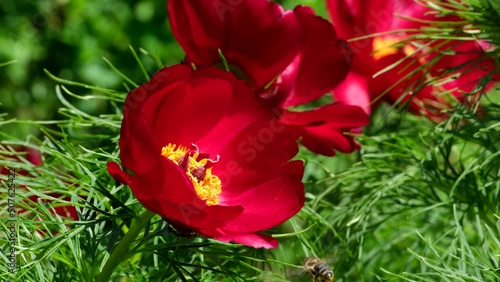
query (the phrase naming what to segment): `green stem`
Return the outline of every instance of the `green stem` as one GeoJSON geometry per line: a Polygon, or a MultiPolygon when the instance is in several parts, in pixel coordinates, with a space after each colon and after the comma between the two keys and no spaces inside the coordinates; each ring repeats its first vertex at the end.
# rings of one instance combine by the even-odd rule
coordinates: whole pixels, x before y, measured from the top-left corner
{"type": "Polygon", "coordinates": [[[101,272],[96,278],[95,282],[108,282],[110,277],[115,269],[123,260],[125,258],[131,244],[137,237],[141,231],[150,220],[155,214],[147,210],[138,220],[134,222],[129,230],[118,244],[113,250],[111,254],[103,268],[101,272]]]}

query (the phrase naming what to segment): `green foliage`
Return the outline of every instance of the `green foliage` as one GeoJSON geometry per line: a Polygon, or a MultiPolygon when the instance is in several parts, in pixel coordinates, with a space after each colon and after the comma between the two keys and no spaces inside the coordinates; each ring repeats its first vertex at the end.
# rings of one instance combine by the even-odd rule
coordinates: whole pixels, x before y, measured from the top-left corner
{"type": "MultiPolygon", "coordinates": [[[[332,259],[338,281],[372,281],[369,274],[374,274],[382,281],[398,281],[404,277],[408,281],[494,281],[499,279],[498,255],[500,251],[498,240],[500,225],[498,218],[500,211],[500,156],[497,149],[500,143],[499,104],[490,104],[482,109],[480,115],[464,109],[458,109],[448,121],[436,125],[422,118],[412,116],[384,118],[371,127],[372,135],[358,138],[362,145],[361,159],[348,170],[338,173],[329,173],[332,177],[313,183],[308,190],[309,202],[299,216],[305,226],[317,223],[305,236],[315,253],[332,259]]],[[[379,113],[379,117],[387,117],[386,113],[379,113]]]]}
{"type": "Polygon", "coordinates": [[[498,73],[498,64],[500,55],[500,51],[493,46],[500,46],[500,2],[493,0],[453,0],[441,1],[415,0],[420,4],[433,10],[433,13],[438,14],[438,20],[430,23],[431,26],[424,28],[424,32],[414,36],[418,38],[443,39],[463,41],[476,41],[480,40],[488,44],[481,44],[484,49],[496,63],[496,68],[492,73],[498,73]],[[457,18],[462,20],[456,20],[457,18]]]}
{"type": "MultiPolygon", "coordinates": [[[[115,89],[120,88],[121,80],[107,65],[103,57],[115,63],[116,67],[132,77],[139,77],[141,71],[129,56],[129,45],[140,46],[158,54],[167,65],[178,63],[183,57],[182,51],[173,38],[167,23],[165,2],[148,0],[142,1],[130,1],[114,0],[103,2],[73,1],[1,1],[0,6],[0,62],[15,60],[16,62],[0,69],[0,79],[2,83],[0,90],[0,112],[6,112],[10,115],[19,119],[44,120],[58,118],[54,114],[60,106],[54,91],[55,84],[42,70],[46,69],[58,77],[69,80],[83,81],[88,84],[115,89]]],[[[84,108],[93,115],[110,109],[102,100],[86,100],[70,99],[71,103],[84,108]]],[[[22,138],[33,131],[33,126],[19,125],[3,127],[18,138],[22,138]]],[[[145,68],[150,72],[157,71],[157,63],[153,56],[139,53],[145,68]]]]}

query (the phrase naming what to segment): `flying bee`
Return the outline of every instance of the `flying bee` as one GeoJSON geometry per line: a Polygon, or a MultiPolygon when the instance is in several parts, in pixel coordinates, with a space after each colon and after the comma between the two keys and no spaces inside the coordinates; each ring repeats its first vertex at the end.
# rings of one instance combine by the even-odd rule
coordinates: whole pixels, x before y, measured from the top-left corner
{"type": "Polygon", "coordinates": [[[318,258],[310,257],[305,259],[304,264],[304,268],[310,277],[314,279],[314,282],[332,282],[334,278],[334,274],[331,268],[326,264],[324,260],[318,258]]]}

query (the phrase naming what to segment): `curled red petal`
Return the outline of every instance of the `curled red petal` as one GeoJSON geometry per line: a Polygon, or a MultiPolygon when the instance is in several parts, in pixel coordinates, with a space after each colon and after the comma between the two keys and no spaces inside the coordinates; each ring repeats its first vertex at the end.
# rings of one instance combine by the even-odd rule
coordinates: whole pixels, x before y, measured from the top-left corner
{"type": "Polygon", "coordinates": [[[361,128],[369,123],[369,118],[363,109],[357,106],[334,103],[309,111],[299,112],[285,111],[279,120],[284,124],[287,125],[298,140],[300,138],[303,145],[310,150],[316,153],[328,156],[333,156],[336,150],[343,152],[351,152],[359,148],[353,137],[350,133],[359,132],[361,128]]]}
{"type": "Polygon", "coordinates": [[[109,174],[119,183],[128,185],[130,182],[130,175],[126,173],[121,169],[117,163],[113,162],[108,162],[107,165],[107,169],[109,174]]]}
{"type": "Polygon", "coordinates": [[[333,127],[358,127],[366,125],[368,122],[368,116],[360,107],[352,105],[347,105],[340,103],[332,103],[312,110],[299,112],[297,111],[291,111],[285,110],[280,118],[280,122],[287,125],[316,125],[329,123],[333,127]]]}
{"type": "Polygon", "coordinates": [[[298,56],[281,77],[283,84],[291,86],[290,92],[282,107],[288,107],[303,104],[315,100],[330,91],[342,81],[347,75],[352,58],[351,57],[352,53],[348,45],[345,41],[338,38],[332,24],[326,20],[318,16],[308,7],[299,6],[293,11],[304,28],[305,41],[298,56]]]}
{"type": "Polygon", "coordinates": [[[302,39],[300,31],[301,27],[292,12],[284,11],[278,4],[263,0],[168,0],[168,7],[169,21],[174,35],[186,53],[189,60],[198,65],[205,66],[211,66],[220,62],[219,49],[230,65],[237,66],[254,85],[256,89],[261,89],[281,73],[293,59],[297,53],[302,39]]]}

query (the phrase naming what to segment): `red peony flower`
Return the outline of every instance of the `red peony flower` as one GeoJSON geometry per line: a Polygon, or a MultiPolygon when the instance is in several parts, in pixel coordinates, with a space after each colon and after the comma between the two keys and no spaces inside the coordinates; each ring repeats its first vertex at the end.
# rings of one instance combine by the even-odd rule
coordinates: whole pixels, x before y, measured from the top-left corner
{"type": "Polygon", "coordinates": [[[353,53],[353,62],[347,78],[334,92],[335,99],[349,104],[362,106],[368,114],[382,99],[390,103],[407,103],[411,113],[426,115],[437,120],[442,116],[441,111],[449,107],[450,98],[461,101],[465,99],[464,93],[472,92],[479,80],[490,73],[494,67],[494,61],[485,59],[483,48],[487,47],[484,43],[471,41],[454,41],[448,42],[444,40],[424,41],[407,40],[413,34],[409,30],[423,27],[433,20],[460,21],[457,17],[436,18],[429,9],[412,0],[395,1],[375,0],[371,1],[351,0],[327,0],[330,14],[340,36],[348,39],[375,34],[384,34],[353,41],[350,45],[353,53]],[[429,85],[424,82],[439,79],[439,83],[429,85]],[[382,70],[392,68],[380,75],[372,77],[382,70]]]}
{"type": "MultiPolygon", "coordinates": [[[[263,0],[168,0],[168,11],[172,32],[186,53],[186,62],[201,66],[222,66],[221,53],[233,72],[246,80],[262,97],[266,97],[278,116],[289,112],[289,107],[302,105],[317,99],[335,88],[347,75],[351,59],[351,52],[346,42],[338,38],[331,23],[315,15],[309,7],[298,6],[292,11],[285,11],[278,4],[263,0]]],[[[334,155],[335,149],[350,153],[358,147],[352,136],[343,134],[368,124],[368,116],[356,107],[336,105],[305,114],[299,112],[293,115],[293,131],[296,137],[304,140],[318,140],[321,144],[314,142],[302,142],[306,147],[315,152],[327,155],[334,155]],[[313,117],[325,117],[330,115],[336,118],[312,120],[313,117]],[[357,117],[352,121],[345,121],[352,116],[357,117]],[[308,116],[307,120],[301,120],[303,116],[308,116]],[[343,108],[338,112],[332,111],[343,108]]],[[[286,120],[281,117],[280,122],[286,120]]]]}
{"type": "MultiPolygon", "coordinates": [[[[39,151],[32,148],[26,147],[16,147],[11,154],[6,151],[0,155],[1,158],[6,159],[21,161],[20,156],[35,166],[41,165],[42,161],[41,155],[39,151]]],[[[10,171],[9,172],[9,167],[4,166],[0,168],[0,175],[8,175],[10,171]]],[[[20,175],[27,176],[28,172],[24,170],[20,171],[15,171],[16,175],[20,175]]]]}
{"type": "Polygon", "coordinates": [[[278,4],[263,0],[168,0],[168,16],[173,34],[186,53],[186,60],[200,66],[211,66],[221,63],[220,50],[232,69],[239,75],[244,77],[256,89],[262,89],[279,75],[293,60],[301,48],[304,40],[304,36],[300,22],[292,11],[284,11],[278,4]]]}
{"type": "MultiPolygon", "coordinates": [[[[67,219],[75,220],[79,220],[78,212],[74,206],[64,205],[58,205],[54,207],[53,206],[53,210],[51,210],[51,214],[60,216],[67,219]]],[[[57,193],[50,193],[46,196],[53,198],[61,198],[61,194],[57,193]]],[[[38,196],[30,196],[29,199],[34,202],[39,202],[37,201],[41,198],[38,196]]],[[[43,203],[50,203],[51,201],[52,200],[46,199],[41,199],[42,204],[43,203]]],[[[72,200],[68,197],[62,197],[63,201],[70,201],[72,200]]],[[[21,209],[20,214],[23,213],[25,217],[26,215],[26,211],[22,210],[21,209]]]]}
{"type": "MultiPolygon", "coordinates": [[[[21,161],[20,156],[35,166],[40,166],[42,163],[42,159],[41,155],[39,151],[32,148],[23,147],[21,148],[17,148],[17,153],[12,155],[6,156],[1,156],[8,158],[13,159],[17,161],[21,161]]],[[[58,205],[55,207],[53,207],[52,213],[68,219],[77,220],[79,219],[77,209],[73,206],[58,205]]],[[[23,170],[10,170],[6,167],[2,167],[0,170],[0,175],[13,175],[9,178],[13,180],[16,194],[22,192],[25,185],[17,186],[16,176],[21,175],[25,176],[29,176],[29,171],[23,170]]],[[[19,208],[18,213],[24,217],[29,216],[28,211],[19,208]]],[[[53,198],[58,198],[64,195],[56,193],[50,193],[46,195],[53,198]]],[[[38,196],[30,196],[29,199],[34,202],[38,201],[40,197],[38,196]]],[[[40,200],[45,203],[49,202],[48,198],[40,200]]],[[[63,199],[69,201],[70,199],[68,196],[63,199]]]]}
{"type": "Polygon", "coordinates": [[[289,161],[298,151],[297,143],[282,125],[278,123],[261,99],[256,99],[249,87],[230,73],[214,68],[200,68],[194,72],[188,65],[176,65],[162,70],[153,77],[151,81],[130,92],[125,101],[123,121],[120,136],[120,154],[123,170],[115,163],[108,163],[108,170],[115,180],[129,185],[137,199],[148,209],[160,215],[178,229],[195,232],[225,242],[231,241],[255,247],[273,248],[279,244],[276,240],[259,232],[273,227],[287,220],[301,209],[305,201],[304,188],[302,183],[303,165],[302,161],[289,161]]]}

